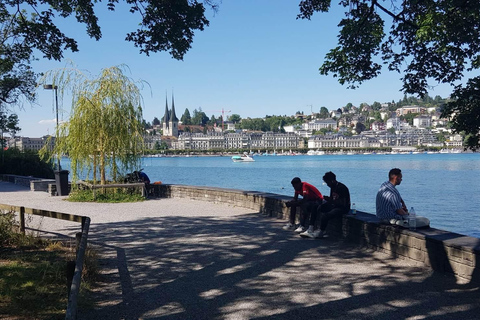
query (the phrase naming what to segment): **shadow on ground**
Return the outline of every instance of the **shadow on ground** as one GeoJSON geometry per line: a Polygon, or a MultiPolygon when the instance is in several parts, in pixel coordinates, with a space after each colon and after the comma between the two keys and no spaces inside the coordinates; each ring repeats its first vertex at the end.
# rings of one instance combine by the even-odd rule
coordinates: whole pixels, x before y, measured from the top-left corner
{"type": "Polygon", "coordinates": [[[457,284],[454,278],[392,259],[383,254],[366,251],[332,238],[319,240],[301,239],[293,233],[282,231],[280,221],[255,214],[227,217],[185,217],[173,216],[116,223],[96,224],[91,227],[89,241],[102,247],[105,254],[100,262],[105,272],[95,296],[98,306],[95,310],[79,312],[80,319],[327,319],[335,318],[348,319],[477,319],[480,312],[479,287],[457,284]]]}

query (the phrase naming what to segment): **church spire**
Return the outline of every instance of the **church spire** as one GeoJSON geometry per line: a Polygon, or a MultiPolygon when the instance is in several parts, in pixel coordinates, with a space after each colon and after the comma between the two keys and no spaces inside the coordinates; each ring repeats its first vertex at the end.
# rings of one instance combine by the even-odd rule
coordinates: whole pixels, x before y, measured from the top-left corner
{"type": "Polygon", "coordinates": [[[166,126],[168,127],[170,119],[168,107],[167,94],[166,95],[166,99],[165,112],[163,121],[166,126]]]}
{"type": "Polygon", "coordinates": [[[177,117],[176,116],[174,102],[174,96],[172,91],[172,106],[170,120],[176,122],[178,122],[179,121],[177,117]]]}

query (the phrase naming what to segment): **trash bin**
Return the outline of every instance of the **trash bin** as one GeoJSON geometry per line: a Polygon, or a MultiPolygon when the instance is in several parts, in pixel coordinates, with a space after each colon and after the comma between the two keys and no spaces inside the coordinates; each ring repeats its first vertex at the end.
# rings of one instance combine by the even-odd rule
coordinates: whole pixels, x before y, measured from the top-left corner
{"type": "Polygon", "coordinates": [[[60,171],[55,171],[55,175],[57,194],[59,196],[65,196],[69,194],[68,177],[69,171],[67,170],[58,170],[60,171]]]}

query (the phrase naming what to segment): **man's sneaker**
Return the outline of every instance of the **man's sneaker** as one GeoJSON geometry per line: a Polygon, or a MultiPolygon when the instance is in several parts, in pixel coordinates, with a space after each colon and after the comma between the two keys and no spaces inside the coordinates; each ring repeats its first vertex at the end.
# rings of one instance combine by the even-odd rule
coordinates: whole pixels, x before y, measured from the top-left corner
{"type": "Polygon", "coordinates": [[[306,238],[313,238],[317,237],[314,235],[319,232],[310,230],[309,228],[307,231],[300,233],[300,236],[306,238]]]}
{"type": "Polygon", "coordinates": [[[283,230],[291,230],[295,229],[295,226],[293,224],[290,223],[286,224],[284,227],[283,225],[283,230]]]}
{"type": "Polygon", "coordinates": [[[296,233],[301,233],[305,231],[306,229],[302,226],[301,225],[296,229],[295,230],[296,233]]]}
{"type": "Polygon", "coordinates": [[[325,231],[318,230],[314,232],[313,231],[314,238],[325,238],[329,236],[327,236],[325,231]]]}

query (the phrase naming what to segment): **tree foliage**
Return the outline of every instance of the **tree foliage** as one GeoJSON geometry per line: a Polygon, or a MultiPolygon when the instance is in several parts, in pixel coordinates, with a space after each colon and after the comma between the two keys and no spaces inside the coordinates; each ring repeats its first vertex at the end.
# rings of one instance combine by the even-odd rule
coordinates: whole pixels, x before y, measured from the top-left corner
{"type": "Polygon", "coordinates": [[[100,176],[101,184],[105,184],[107,171],[115,181],[118,173],[124,173],[137,168],[143,145],[143,134],[142,115],[140,90],[136,83],[125,75],[121,66],[103,69],[97,78],[87,77],[75,69],[64,69],[47,72],[43,80],[52,83],[62,89],[61,94],[66,89],[70,90],[73,97],[72,102],[72,112],[68,122],[60,126],[54,153],[59,154],[68,154],[71,160],[74,181],[78,177],[78,173],[86,169],[93,173],[93,180],[97,181],[97,172],[100,176]]]}
{"type": "Polygon", "coordinates": [[[111,11],[128,10],[138,22],[138,28],[126,34],[125,40],[129,41],[143,53],[147,55],[167,50],[174,59],[182,60],[187,51],[191,48],[195,32],[204,30],[210,23],[205,16],[205,7],[210,7],[213,11],[217,11],[217,3],[213,0],[126,0],[122,1],[114,0],[99,1],[91,0],[80,1],[76,0],[5,0],[0,2],[0,107],[6,104],[17,104],[20,98],[24,97],[29,101],[35,101],[35,81],[37,76],[29,65],[35,49],[46,59],[62,60],[64,51],[68,50],[74,52],[79,51],[78,43],[71,34],[66,34],[59,27],[59,20],[73,18],[80,24],[84,25],[87,35],[98,41],[102,36],[101,29],[95,6],[104,5],[111,11]]]}
{"type": "MultiPolygon", "coordinates": [[[[331,73],[342,84],[348,84],[348,88],[355,88],[363,82],[379,75],[381,71],[378,56],[387,66],[388,70],[401,73],[402,86],[401,90],[406,94],[426,95],[429,88],[434,84],[443,83],[453,85],[465,79],[465,73],[480,68],[480,1],[434,0],[393,0],[388,8],[379,0],[340,0],[339,4],[346,8],[345,17],[339,24],[338,46],[328,52],[319,73],[326,75],[331,73]]],[[[446,110],[445,115],[451,115],[457,131],[464,131],[478,136],[480,121],[477,117],[480,105],[473,102],[478,95],[479,76],[469,80],[465,88],[457,87],[451,97],[458,100],[452,103],[446,110]],[[467,99],[467,91],[472,98],[467,99]]],[[[301,0],[300,5],[300,13],[297,18],[310,19],[315,12],[329,12],[331,0],[301,0]]],[[[479,140],[469,139],[477,145],[479,140]]]]}
{"type": "Polygon", "coordinates": [[[19,103],[23,96],[29,101],[34,101],[35,97],[36,74],[34,73],[29,65],[31,60],[32,50],[31,46],[23,41],[19,35],[18,19],[11,15],[5,8],[5,3],[0,1],[0,110],[5,110],[11,106],[19,103]]]}
{"type": "Polygon", "coordinates": [[[0,108],[0,128],[2,139],[4,133],[9,133],[12,138],[14,138],[17,132],[21,130],[21,129],[18,125],[19,122],[18,115],[13,113],[7,116],[7,112],[3,111],[0,108]]]}
{"type": "Polygon", "coordinates": [[[242,119],[240,115],[238,114],[233,114],[228,117],[228,120],[234,123],[239,123],[242,119]]]}
{"type": "Polygon", "coordinates": [[[193,123],[190,121],[192,121],[190,113],[188,109],[189,108],[186,108],[184,113],[181,118],[182,124],[185,125],[189,125],[193,123]]]}
{"type": "Polygon", "coordinates": [[[473,150],[480,148],[480,77],[475,77],[477,78],[470,79],[465,87],[459,86],[456,88],[451,96],[452,100],[446,104],[442,112],[442,116],[451,118],[450,121],[451,127],[456,133],[465,132],[466,136],[465,145],[473,150]]]}
{"type": "Polygon", "coordinates": [[[329,111],[326,107],[322,106],[320,109],[319,117],[325,119],[329,117],[329,111]]]}
{"type": "MultiPolygon", "coordinates": [[[[359,0],[345,1],[338,2],[346,8],[345,17],[339,24],[341,28],[338,38],[338,46],[329,52],[320,70],[322,74],[334,73],[341,83],[348,83],[353,87],[377,76],[380,72],[381,66],[373,59],[379,54],[389,69],[403,73],[403,85],[402,89],[405,93],[425,95],[429,86],[428,80],[432,79],[439,83],[452,83],[463,78],[463,73],[480,67],[480,3],[475,1],[435,0],[418,1],[414,0],[393,0],[389,10],[378,0],[359,0]],[[385,30],[387,26],[391,27],[388,36],[385,30]]],[[[297,18],[310,19],[315,12],[327,12],[330,8],[330,0],[305,0],[300,2],[300,13],[297,18]]]]}
{"type": "Polygon", "coordinates": [[[209,120],[208,116],[204,113],[200,107],[199,110],[195,109],[193,110],[193,114],[191,118],[191,124],[194,125],[199,125],[203,126],[206,125],[209,120]]]}
{"type": "MultiPolygon", "coordinates": [[[[141,53],[149,54],[153,52],[167,51],[176,59],[183,59],[184,54],[189,50],[196,30],[203,30],[209,23],[205,16],[205,5],[217,11],[217,4],[212,0],[205,0],[200,2],[196,0],[126,0],[122,1],[114,0],[103,1],[109,11],[127,10],[140,20],[138,24],[138,29],[126,34],[126,40],[133,42],[134,46],[139,48],[141,53]],[[118,3],[123,1],[125,5],[118,3]]],[[[72,0],[5,0],[0,3],[0,13],[10,17],[3,20],[15,26],[16,34],[27,47],[39,49],[46,59],[62,60],[64,50],[70,50],[74,52],[79,50],[77,42],[74,38],[62,32],[57,24],[59,18],[68,18],[73,16],[78,23],[85,25],[86,33],[92,38],[99,40],[102,36],[101,30],[94,6],[103,2],[89,0],[82,1],[72,0]]]]}

